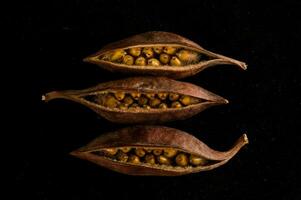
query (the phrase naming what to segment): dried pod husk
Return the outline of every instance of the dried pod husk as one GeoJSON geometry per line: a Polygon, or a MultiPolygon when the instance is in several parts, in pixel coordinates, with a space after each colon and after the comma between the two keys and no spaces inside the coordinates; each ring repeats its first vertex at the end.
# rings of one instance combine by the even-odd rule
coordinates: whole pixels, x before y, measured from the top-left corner
{"type": "Polygon", "coordinates": [[[209,107],[216,105],[227,104],[227,100],[200,87],[189,83],[174,80],[163,77],[134,77],[125,79],[103,83],[91,88],[80,90],[55,91],[43,95],[42,99],[46,101],[58,98],[62,98],[74,101],[82,104],[88,107],[110,121],[120,123],[159,123],[176,120],[182,120],[190,117],[209,107]],[[157,97],[161,95],[161,93],[172,94],[172,96],[179,95],[178,99],[182,96],[189,96],[192,100],[190,105],[186,105],[176,102],[181,106],[174,106],[174,102],[168,98],[162,99],[154,104],[149,97],[153,96],[157,97]],[[118,92],[123,94],[128,98],[132,98],[132,102],[135,107],[124,103],[124,99],[119,101],[113,96],[118,92]],[[134,93],[134,97],[139,96],[138,98],[133,98],[134,93]]]}
{"type": "Polygon", "coordinates": [[[193,136],[185,132],[172,128],[160,126],[136,126],[134,127],[124,128],[117,131],[104,134],[94,140],[87,145],[70,153],[72,155],[93,162],[99,165],[118,172],[130,175],[145,175],[168,176],[175,176],[211,170],[224,164],[230,160],[248,141],[247,135],[243,134],[229,150],[224,152],[217,151],[212,149],[202,142],[193,136]],[[163,155],[154,155],[152,149],[162,149],[163,151],[167,149],[175,149],[177,154],[172,157],[166,157],[163,155]],[[105,154],[106,149],[119,149],[124,147],[133,149],[126,154],[118,150],[122,154],[111,155],[105,154]],[[149,153],[141,157],[136,156],[134,150],[138,148],[143,149],[149,153]],[[188,160],[193,156],[196,161],[198,158],[204,160],[201,162],[192,162],[188,160]],[[137,162],[133,162],[126,158],[134,157],[137,162]]]}
{"type": "Polygon", "coordinates": [[[133,36],[123,40],[109,44],[104,47],[96,53],[84,59],[85,62],[94,63],[107,70],[127,73],[131,73],[160,76],[165,76],[176,79],[182,78],[194,75],[199,72],[209,67],[224,64],[228,64],[235,65],[245,70],[248,66],[243,62],[218,54],[214,53],[203,48],[197,44],[183,37],[173,33],[163,32],[147,32],[133,36]],[[119,52],[134,56],[132,52],[137,49],[144,49],[147,53],[136,54],[135,60],[140,56],[138,60],[132,64],[124,64],[121,59],[116,59],[116,54],[119,56],[125,56],[119,52]],[[160,60],[160,56],[165,53],[169,54],[174,59],[170,63],[164,59],[160,66],[156,66],[148,65],[145,60],[154,56],[158,60],[160,60]],[[140,60],[145,57],[144,61],[140,60]]]}

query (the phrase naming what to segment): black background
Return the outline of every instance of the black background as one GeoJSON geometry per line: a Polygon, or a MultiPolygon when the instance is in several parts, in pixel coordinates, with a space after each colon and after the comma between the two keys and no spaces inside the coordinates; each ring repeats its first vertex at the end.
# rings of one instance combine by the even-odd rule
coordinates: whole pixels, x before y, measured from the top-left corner
{"type": "Polygon", "coordinates": [[[17,44],[15,57],[13,69],[16,73],[13,80],[19,80],[16,85],[8,83],[13,89],[18,91],[18,124],[11,128],[16,131],[14,143],[17,154],[16,161],[14,194],[33,199],[97,199],[120,198],[193,199],[301,199],[301,191],[297,175],[300,134],[295,129],[301,117],[293,114],[300,113],[300,65],[296,62],[299,58],[297,45],[300,35],[300,21],[298,17],[301,8],[300,3],[289,2],[258,4],[241,1],[225,1],[221,3],[210,1],[173,1],[169,2],[141,1],[77,1],[44,1],[38,2],[28,1],[14,3],[12,12],[4,18],[8,20],[10,35],[17,44]],[[230,101],[229,105],[211,108],[188,120],[166,123],[166,126],[177,128],[192,134],[216,150],[227,150],[242,133],[247,133],[250,141],[249,145],[241,150],[229,163],[212,171],[178,177],[137,177],[122,175],[68,155],[69,152],[83,145],[102,133],[115,130],[125,126],[110,123],[86,108],[70,101],[58,100],[46,104],[40,101],[42,94],[53,90],[78,89],[89,87],[101,82],[123,78],[128,76],[103,70],[96,66],[81,62],[84,57],[95,52],[104,45],[132,35],[154,30],[174,32],[188,38],[209,50],[247,62],[249,70],[243,71],[234,66],[219,66],[211,68],[183,80],[203,87],[226,98],[230,101]]]}

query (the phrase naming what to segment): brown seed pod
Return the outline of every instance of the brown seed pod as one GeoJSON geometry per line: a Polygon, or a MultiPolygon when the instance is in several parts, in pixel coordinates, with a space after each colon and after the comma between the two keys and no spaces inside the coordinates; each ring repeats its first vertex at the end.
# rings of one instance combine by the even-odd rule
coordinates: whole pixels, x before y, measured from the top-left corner
{"type": "Polygon", "coordinates": [[[230,160],[244,145],[248,143],[247,135],[245,133],[241,136],[230,150],[223,152],[213,150],[205,144],[193,136],[185,132],[176,129],[160,126],[136,126],[134,127],[124,128],[117,131],[101,135],[101,136],[95,139],[87,145],[75,151],[71,152],[72,155],[95,163],[99,165],[118,172],[131,175],[145,175],[168,176],[174,176],[181,175],[203,171],[211,170],[224,164],[230,160]],[[143,157],[139,157],[130,152],[126,153],[119,151],[115,156],[108,156],[104,153],[108,148],[110,149],[114,148],[119,149],[123,147],[127,147],[131,149],[142,148],[146,151],[153,149],[162,149],[163,151],[167,149],[175,149],[177,154],[172,157],[168,158],[163,155],[154,156],[153,151],[143,157]],[[190,161],[192,157],[193,154],[193,161],[190,161]],[[197,161],[201,159],[205,161],[197,161]],[[133,162],[134,160],[138,162],[133,162]]]}
{"type": "MultiPolygon", "coordinates": [[[[113,81],[100,84],[94,87],[82,90],[78,90],[56,91],[48,93],[41,98],[46,101],[58,98],[62,98],[74,101],[82,104],[88,107],[110,121],[121,123],[159,123],[176,120],[182,120],[190,117],[200,112],[205,109],[214,105],[227,104],[227,100],[200,87],[189,83],[177,81],[162,77],[136,77],[113,81]],[[199,100],[187,105],[183,105],[178,102],[176,104],[168,98],[159,101],[165,107],[159,106],[151,107],[149,104],[150,102],[145,94],[155,94],[156,97],[161,93],[172,94],[173,97],[177,94],[180,95],[176,98],[172,98],[173,99],[181,98],[183,96],[189,96],[194,99],[199,100]],[[123,100],[119,101],[112,95],[117,91],[122,92],[127,96],[139,94],[139,99],[133,99],[135,106],[137,102],[140,107],[131,107],[130,109],[120,109],[118,105],[124,102],[123,100]]],[[[127,106],[127,105],[122,104],[123,108],[127,106]]]]}
{"type": "Polygon", "coordinates": [[[181,36],[172,33],[164,32],[147,32],[133,36],[123,40],[109,44],[96,53],[84,59],[85,62],[94,63],[105,69],[112,71],[117,71],[121,72],[170,77],[176,79],[182,78],[194,75],[199,72],[209,67],[222,64],[227,64],[236,65],[244,70],[248,66],[243,62],[218,54],[208,51],[197,44],[181,36]],[[127,52],[132,55],[132,51],[138,49],[143,49],[143,53],[139,54],[140,57],[132,64],[125,64],[119,61],[122,56],[127,52]],[[150,58],[154,57],[163,63],[159,66],[148,65],[144,58],[150,58]],[[160,57],[163,52],[175,58],[168,64],[169,57],[160,57]]]}

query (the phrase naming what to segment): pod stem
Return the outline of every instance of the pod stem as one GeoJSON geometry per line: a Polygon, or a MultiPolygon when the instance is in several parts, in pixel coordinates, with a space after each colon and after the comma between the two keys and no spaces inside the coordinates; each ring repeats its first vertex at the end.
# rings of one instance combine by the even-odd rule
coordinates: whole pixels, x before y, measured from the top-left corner
{"type": "Polygon", "coordinates": [[[237,152],[245,145],[249,143],[249,141],[246,133],[242,135],[235,143],[232,148],[232,150],[231,148],[228,152],[231,156],[231,157],[237,153],[235,152],[237,152]]]}
{"type": "Polygon", "coordinates": [[[247,69],[247,65],[246,63],[229,57],[219,54],[215,53],[205,49],[201,49],[204,50],[202,51],[214,57],[217,57],[217,60],[213,60],[213,62],[218,62],[216,63],[215,64],[219,63],[217,64],[233,64],[241,68],[241,69],[245,70],[247,69]]]}
{"type": "Polygon", "coordinates": [[[228,60],[224,60],[226,61],[225,64],[233,64],[239,67],[244,70],[248,69],[247,68],[247,64],[244,62],[239,61],[228,57],[222,56],[220,57],[222,57],[228,60]]]}
{"type": "Polygon", "coordinates": [[[57,91],[52,91],[54,92],[45,93],[47,94],[42,95],[42,101],[48,102],[49,101],[53,99],[60,98],[64,97],[63,96],[62,93],[57,91]]]}
{"type": "Polygon", "coordinates": [[[231,159],[243,146],[249,143],[248,139],[246,134],[244,134],[238,138],[234,144],[229,150],[225,151],[218,151],[211,149],[209,149],[207,153],[207,157],[205,156],[207,158],[212,160],[216,160],[220,161],[227,160],[231,159]]]}

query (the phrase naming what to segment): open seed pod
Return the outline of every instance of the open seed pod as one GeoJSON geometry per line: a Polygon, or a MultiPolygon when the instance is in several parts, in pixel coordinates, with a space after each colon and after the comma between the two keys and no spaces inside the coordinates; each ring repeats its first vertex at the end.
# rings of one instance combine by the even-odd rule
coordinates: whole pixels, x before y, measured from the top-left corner
{"type": "Polygon", "coordinates": [[[87,145],[75,151],[71,152],[72,155],[90,161],[99,165],[118,172],[131,175],[145,175],[168,176],[174,176],[181,175],[214,169],[228,162],[248,141],[247,135],[243,134],[236,142],[230,150],[223,152],[213,150],[205,144],[193,136],[185,132],[172,128],[160,126],[136,126],[134,127],[124,128],[120,130],[102,135],[91,142],[87,145]]]}
{"type": "Polygon", "coordinates": [[[211,106],[228,103],[227,100],[200,87],[189,83],[177,81],[162,77],[136,77],[102,83],[94,87],[82,90],[78,90],[56,91],[48,93],[41,98],[46,101],[58,98],[68,99],[82,104],[88,107],[110,121],[120,123],[158,123],[175,120],[180,120],[188,118],[211,106]]]}
{"type": "Polygon", "coordinates": [[[112,71],[160,76],[165,76],[177,79],[191,76],[209,67],[221,64],[227,64],[236,65],[244,70],[248,66],[243,62],[218,54],[208,51],[197,44],[185,38],[175,34],[166,32],[147,32],[142,34],[136,35],[120,41],[109,44],[96,53],[84,59],[87,62],[96,64],[105,69],[112,71]]]}

